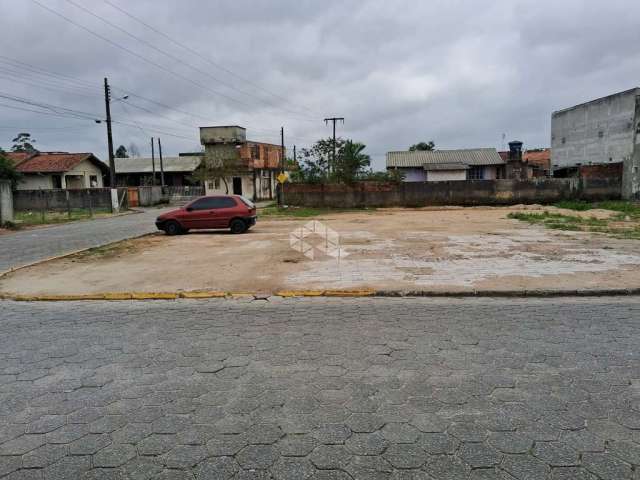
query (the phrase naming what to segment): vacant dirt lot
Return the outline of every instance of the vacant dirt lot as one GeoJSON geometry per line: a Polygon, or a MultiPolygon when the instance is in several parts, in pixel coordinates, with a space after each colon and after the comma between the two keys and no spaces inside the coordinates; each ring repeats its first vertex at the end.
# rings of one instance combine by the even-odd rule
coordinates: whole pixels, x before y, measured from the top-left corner
{"type": "MultiPolygon", "coordinates": [[[[640,286],[640,241],[615,239],[604,235],[549,230],[507,218],[508,212],[525,210],[515,208],[448,208],[408,210],[387,209],[370,212],[332,214],[314,218],[340,234],[339,258],[328,256],[317,250],[313,260],[290,247],[290,232],[299,231],[310,219],[261,220],[248,235],[234,236],[224,232],[204,232],[175,237],[156,235],[123,243],[18,271],[0,280],[0,291],[5,293],[38,294],[100,293],[104,292],[202,290],[273,292],[280,290],[322,289],[463,290],[563,289],[627,288],[640,286]]],[[[608,216],[611,212],[589,211],[588,216],[608,216]]],[[[314,245],[322,243],[322,239],[310,236],[308,242],[314,245]]]]}

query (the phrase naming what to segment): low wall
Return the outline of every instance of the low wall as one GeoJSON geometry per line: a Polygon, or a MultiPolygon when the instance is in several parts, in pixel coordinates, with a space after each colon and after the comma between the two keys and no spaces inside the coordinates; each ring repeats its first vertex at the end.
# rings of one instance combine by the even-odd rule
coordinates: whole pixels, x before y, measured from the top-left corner
{"type": "Polygon", "coordinates": [[[87,209],[111,209],[112,205],[111,200],[111,190],[108,188],[92,188],[88,189],[77,189],[17,190],[13,192],[13,200],[15,211],[46,210],[87,209]]]}
{"type": "Polygon", "coordinates": [[[577,199],[592,201],[621,198],[621,179],[582,179],[578,178],[556,179],[541,178],[529,180],[473,180],[469,181],[385,183],[379,182],[360,182],[353,185],[333,184],[307,184],[291,183],[285,185],[285,202],[290,205],[317,207],[351,208],[362,207],[417,207],[433,205],[458,205],[462,206],[552,203],[562,200],[577,199]]]}

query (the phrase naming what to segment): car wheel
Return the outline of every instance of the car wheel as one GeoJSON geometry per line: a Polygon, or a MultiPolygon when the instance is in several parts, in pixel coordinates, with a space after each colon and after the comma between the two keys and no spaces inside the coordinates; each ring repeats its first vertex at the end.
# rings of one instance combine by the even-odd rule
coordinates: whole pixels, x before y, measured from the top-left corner
{"type": "Polygon", "coordinates": [[[172,236],[178,235],[181,231],[181,227],[177,222],[173,221],[168,221],[164,228],[164,229],[167,235],[172,236]]]}
{"type": "Polygon", "coordinates": [[[239,219],[236,219],[231,222],[230,227],[231,233],[236,234],[241,234],[247,231],[247,226],[244,221],[239,219]]]}

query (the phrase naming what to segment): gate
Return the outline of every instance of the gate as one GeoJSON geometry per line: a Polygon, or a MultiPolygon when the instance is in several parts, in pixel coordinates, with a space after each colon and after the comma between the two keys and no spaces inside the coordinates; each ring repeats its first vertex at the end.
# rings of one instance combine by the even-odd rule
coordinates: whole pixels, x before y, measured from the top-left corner
{"type": "Polygon", "coordinates": [[[139,205],[139,197],[138,188],[136,187],[131,187],[127,189],[129,207],[138,207],[139,205]]]}

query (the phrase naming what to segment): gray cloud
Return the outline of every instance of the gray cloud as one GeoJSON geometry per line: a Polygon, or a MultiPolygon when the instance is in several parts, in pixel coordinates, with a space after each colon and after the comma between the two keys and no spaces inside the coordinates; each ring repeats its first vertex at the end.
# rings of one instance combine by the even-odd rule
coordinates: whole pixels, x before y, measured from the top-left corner
{"type": "MultiPolygon", "coordinates": [[[[240,93],[137,42],[62,0],[39,0],[94,31],[206,88],[184,81],[122,51],[55,16],[28,0],[0,0],[5,48],[1,54],[82,80],[83,86],[36,75],[18,76],[0,61],[0,91],[103,116],[102,78],[107,75],[120,96],[124,90],[196,115],[191,117],[132,96],[128,102],[115,102],[114,119],[130,125],[115,125],[115,143],[128,145],[132,140],[147,154],[149,136],[161,136],[168,155],[195,148],[198,143],[197,125],[237,123],[248,126],[251,138],[277,143],[279,126],[285,125],[288,145],[303,146],[330,132],[321,119],[332,114],[347,117],[341,134],[365,142],[381,169],[385,151],[403,148],[418,141],[432,139],[442,148],[487,146],[501,148],[501,134],[523,140],[528,147],[549,146],[551,111],[638,85],[640,76],[640,51],[637,47],[637,22],[640,6],[628,1],[470,0],[397,1],[367,0],[325,1],[267,0],[154,2],[147,0],[133,2],[111,1],[241,76],[290,101],[285,102],[180,49],[99,0],[83,1],[82,5],[137,36],[253,96],[240,93]],[[246,105],[211,93],[213,89],[246,105]]],[[[0,106],[0,146],[8,147],[14,134],[23,129],[33,132],[43,150],[91,151],[106,158],[104,125],[34,114],[0,106]]]]}

